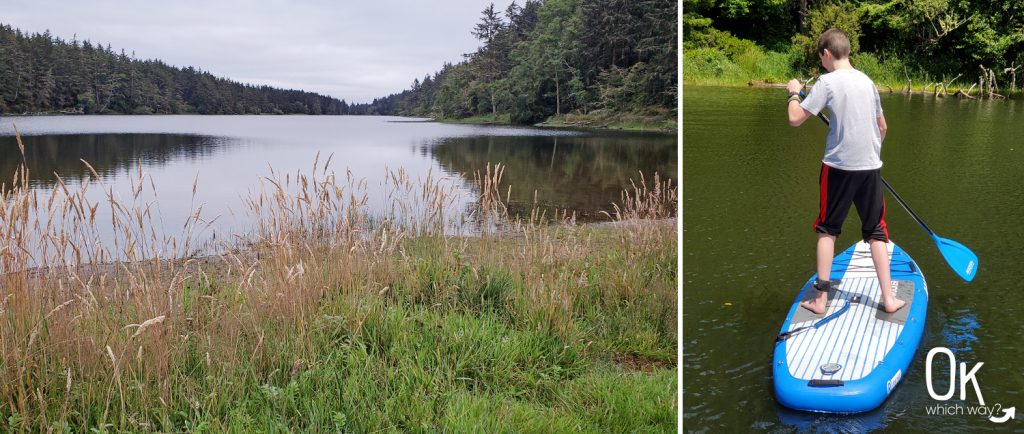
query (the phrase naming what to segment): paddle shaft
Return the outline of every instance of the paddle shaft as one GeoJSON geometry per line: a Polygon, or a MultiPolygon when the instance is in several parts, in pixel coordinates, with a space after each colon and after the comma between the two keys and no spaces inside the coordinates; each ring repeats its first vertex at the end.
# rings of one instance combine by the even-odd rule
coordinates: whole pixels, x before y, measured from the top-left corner
{"type": "Polygon", "coordinates": [[[909,206],[899,195],[883,177],[880,177],[883,184],[896,200],[912,217],[929,235],[934,237],[935,234],[925,223],[909,206]]]}
{"type": "MultiPolygon", "coordinates": [[[[882,182],[885,187],[892,195],[896,200],[912,217],[930,236],[934,237],[935,233],[926,224],[910,207],[902,198],[884,178],[880,176],[882,182]]],[[[827,125],[831,124],[828,117],[820,111],[817,116],[827,125]]]]}

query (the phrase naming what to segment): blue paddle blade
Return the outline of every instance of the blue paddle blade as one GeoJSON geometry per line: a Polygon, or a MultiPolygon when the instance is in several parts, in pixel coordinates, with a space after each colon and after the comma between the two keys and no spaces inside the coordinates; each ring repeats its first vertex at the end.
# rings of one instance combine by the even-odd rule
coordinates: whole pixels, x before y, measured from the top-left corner
{"type": "Polygon", "coordinates": [[[967,282],[971,282],[974,278],[977,272],[979,263],[977,255],[965,246],[955,241],[943,238],[933,234],[932,236],[940,252],[944,258],[957,275],[967,282]]]}

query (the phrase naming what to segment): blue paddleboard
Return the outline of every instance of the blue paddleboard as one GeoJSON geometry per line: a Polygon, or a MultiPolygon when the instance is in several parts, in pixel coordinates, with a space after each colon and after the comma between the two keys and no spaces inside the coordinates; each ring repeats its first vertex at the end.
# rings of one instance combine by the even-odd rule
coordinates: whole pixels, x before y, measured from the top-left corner
{"type": "Polygon", "coordinates": [[[817,291],[812,285],[818,276],[812,276],[803,286],[783,323],[775,346],[773,360],[773,378],[776,397],[782,405],[797,410],[838,413],[853,413],[869,411],[881,405],[905,375],[923,335],[928,299],[927,285],[921,271],[909,255],[893,243],[888,243],[890,258],[891,278],[896,297],[907,302],[899,311],[890,314],[881,309],[881,293],[868,244],[859,241],[835,258],[830,276],[836,289],[830,292],[827,311],[820,315],[799,306],[801,301],[816,297],[817,291]]]}

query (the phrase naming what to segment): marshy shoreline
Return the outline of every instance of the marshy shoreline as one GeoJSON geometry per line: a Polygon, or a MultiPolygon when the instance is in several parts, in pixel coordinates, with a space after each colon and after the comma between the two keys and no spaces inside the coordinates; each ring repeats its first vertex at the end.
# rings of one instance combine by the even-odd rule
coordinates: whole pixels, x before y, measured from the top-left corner
{"type": "MultiPolygon", "coordinates": [[[[399,172],[393,176],[401,213],[381,218],[368,214],[365,196],[338,184],[337,177],[315,163],[311,174],[290,180],[270,179],[248,203],[257,223],[244,248],[226,249],[217,256],[189,257],[191,235],[169,247],[154,231],[146,203],[110,203],[118,250],[96,243],[96,206],[77,188],[56,185],[48,201],[38,201],[27,186],[27,172],[0,193],[0,233],[0,347],[2,351],[0,423],[3,431],[101,431],[128,432],[281,430],[286,431],[435,431],[612,432],[675,429],[677,405],[677,267],[676,186],[655,176],[626,190],[611,215],[617,223],[576,225],[565,215],[549,217],[535,209],[528,215],[511,215],[502,198],[500,165],[475,174],[479,196],[472,205],[473,236],[451,234],[448,229],[449,192],[433,181],[413,182],[399,172]],[[32,269],[32,263],[61,265],[32,269]]],[[[185,227],[186,234],[200,231],[202,219],[198,210],[185,227]]]]}

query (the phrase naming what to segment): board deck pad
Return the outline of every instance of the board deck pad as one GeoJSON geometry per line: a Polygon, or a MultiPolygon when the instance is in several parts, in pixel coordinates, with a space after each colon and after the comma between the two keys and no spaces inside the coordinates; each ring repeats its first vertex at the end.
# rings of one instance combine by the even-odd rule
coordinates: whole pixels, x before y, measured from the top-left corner
{"type": "MultiPolygon", "coordinates": [[[[834,307],[842,308],[840,303],[837,307],[837,297],[840,291],[834,290],[830,290],[826,304],[827,308],[825,313],[819,314],[813,312],[805,308],[799,308],[794,314],[791,323],[800,323],[813,320],[817,320],[825,317],[828,312],[834,307]]],[[[818,290],[814,289],[812,283],[808,281],[809,291],[807,287],[803,290],[800,302],[814,300],[818,295],[818,290]]]]}
{"type": "Polygon", "coordinates": [[[904,307],[892,313],[885,312],[884,308],[880,304],[876,314],[876,319],[883,321],[888,321],[902,325],[906,323],[907,317],[913,302],[914,294],[914,285],[912,281],[893,281],[893,289],[895,297],[906,302],[904,307]]]}
{"type": "Polygon", "coordinates": [[[867,243],[859,242],[834,259],[831,279],[839,281],[829,293],[826,313],[816,314],[800,306],[800,302],[817,296],[818,292],[812,285],[816,275],[804,284],[781,329],[781,333],[804,329],[775,344],[773,373],[777,398],[786,406],[802,410],[834,412],[864,412],[881,404],[905,373],[922,335],[927,303],[927,286],[920,271],[909,256],[892,242],[888,244],[894,292],[896,297],[906,302],[905,306],[893,313],[886,313],[881,304],[881,290],[867,243]],[[833,387],[815,387],[817,384],[841,384],[833,387]],[[823,323],[822,319],[838,312],[836,316],[823,323]],[[841,367],[834,372],[822,367],[841,367]]]}

